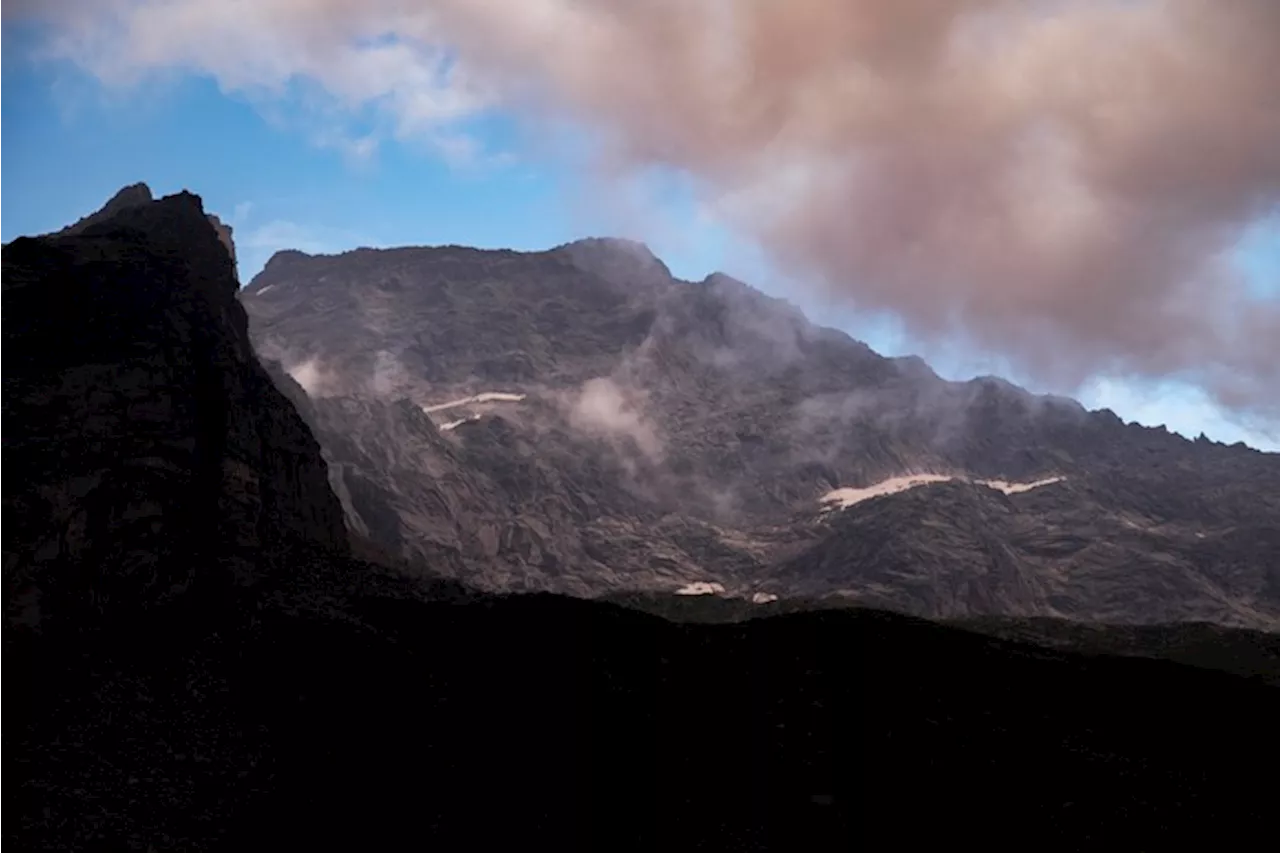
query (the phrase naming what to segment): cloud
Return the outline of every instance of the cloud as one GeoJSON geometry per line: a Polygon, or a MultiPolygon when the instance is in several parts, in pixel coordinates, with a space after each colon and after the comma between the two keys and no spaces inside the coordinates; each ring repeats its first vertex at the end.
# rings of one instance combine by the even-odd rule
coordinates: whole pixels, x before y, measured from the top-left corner
{"type": "Polygon", "coordinates": [[[401,2],[374,2],[367,5],[335,0],[274,0],[207,3],[202,0],[48,0],[39,4],[24,4],[12,15],[43,19],[54,27],[42,55],[76,62],[110,86],[133,87],[157,69],[179,69],[212,76],[224,90],[245,95],[277,121],[303,124],[315,144],[338,150],[353,161],[367,160],[385,139],[413,139],[436,144],[445,159],[457,158],[464,147],[483,147],[476,141],[465,142],[448,125],[481,114],[496,103],[494,95],[470,77],[444,42],[421,37],[430,31],[429,16],[401,2]],[[285,102],[298,104],[300,109],[283,109],[285,102]]]}
{"type": "Polygon", "coordinates": [[[337,392],[338,378],[337,374],[323,367],[317,358],[310,358],[286,368],[289,374],[306,392],[311,397],[321,397],[337,392]]]}
{"type": "Polygon", "coordinates": [[[1274,96],[1274,45],[1280,42],[1280,7],[1268,0],[1220,4],[1175,0],[1051,3],[806,0],[797,4],[652,2],[535,4],[502,19],[483,2],[451,15],[461,54],[523,80],[510,88],[526,92],[535,80],[543,97],[607,130],[612,162],[677,165],[699,177],[724,217],[760,240],[785,267],[810,272],[833,294],[868,310],[893,312],[913,339],[950,340],[1009,356],[1029,375],[1055,386],[1074,386],[1098,372],[1185,377],[1210,389],[1218,399],[1236,407],[1274,407],[1280,398],[1280,307],[1250,294],[1222,257],[1238,233],[1280,201],[1280,104],[1274,96]]]}
{"type": "Polygon", "coordinates": [[[370,387],[374,394],[383,397],[390,396],[412,383],[412,377],[399,359],[391,351],[381,350],[376,353],[373,373],[370,382],[370,387]]]}
{"type": "Polygon", "coordinates": [[[1280,302],[1265,289],[1250,288],[1226,255],[1247,229],[1280,206],[1280,102],[1275,85],[1280,6],[1273,0],[952,0],[633,0],[624,4],[605,0],[259,0],[236,2],[109,0],[90,6],[64,3],[55,48],[112,81],[152,67],[186,67],[215,75],[226,88],[277,94],[306,79],[344,109],[375,107],[395,138],[442,132],[502,102],[554,122],[571,119],[591,128],[606,176],[659,167],[690,174],[707,206],[767,250],[772,261],[864,312],[893,314],[909,338],[981,350],[1011,361],[1039,384],[1066,389],[1099,375],[1170,378],[1200,386],[1222,405],[1280,419],[1280,302]]]}
{"type": "Polygon", "coordinates": [[[246,224],[253,211],[254,205],[253,201],[244,201],[236,204],[228,221],[234,227],[240,227],[246,224]]]}
{"type": "Polygon", "coordinates": [[[645,418],[638,395],[628,392],[608,377],[600,377],[585,382],[571,403],[569,411],[570,422],[575,428],[612,438],[629,438],[639,450],[652,460],[658,459],[662,452],[662,443],[653,425],[645,418]]]}

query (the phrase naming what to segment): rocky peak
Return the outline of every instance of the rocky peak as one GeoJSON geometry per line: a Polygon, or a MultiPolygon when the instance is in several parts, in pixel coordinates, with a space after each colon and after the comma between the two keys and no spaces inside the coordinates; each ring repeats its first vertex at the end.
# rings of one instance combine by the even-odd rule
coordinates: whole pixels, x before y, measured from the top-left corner
{"type": "Polygon", "coordinates": [[[104,218],[126,208],[144,205],[153,201],[154,197],[148,185],[143,182],[138,182],[122,188],[109,200],[99,212],[104,218]]]}
{"type": "Polygon", "coordinates": [[[593,237],[579,240],[560,247],[556,251],[565,253],[573,263],[580,268],[596,274],[609,281],[628,286],[650,288],[670,282],[671,274],[667,266],[644,243],[624,238],[593,237]]]}
{"type": "Polygon", "coordinates": [[[295,262],[306,260],[312,256],[299,250],[291,249],[284,249],[276,252],[270,257],[264,266],[264,272],[269,269],[274,270],[288,265],[295,262]]]}
{"type": "MultiPolygon", "coordinates": [[[[139,182],[121,188],[101,209],[54,233],[58,236],[74,236],[111,219],[126,211],[147,206],[156,201],[147,183],[139,182]]],[[[232,235],[233,229],[214,214],[209,213],[206,218],[231,259],[234,273],[238,281],[238,273],[236,269],[236,253],[232,235]]],[[[187,198],[194,199],[199,207],[203,207],[198,196],[185,192],[166,198],[187,198]]]]}
{"type": "Polygon", "coordinates": [[[210,226],[199,197],[185,192],[152,201],[144,186],[124,190],[96,214],[57,235],[17,239],[3,249],[5,310],[4,444],[9,462],[4,499],[7,526],[4,548],[6,584],[39,589],[46,614],[77,614],[63,621],[80,624],[177,600],[193,588],[255,583],[286,562],[289,549],[303,542],[346,554],[347,546],[340,505],[327,486],[319,447],[292,405],[276,389],[250,349],[246,316],[238,301],[233,263],[222,234],[210,226]]]}
{"type": "Polygon", "coordinates": [[[100,209],[58,232],[59,235],[66,236],[77,234],[94,225],[106,220],[127,209],[148,204],[153,201],[153,195],[147,184],[140,182],[122,188],[100,209]]]}

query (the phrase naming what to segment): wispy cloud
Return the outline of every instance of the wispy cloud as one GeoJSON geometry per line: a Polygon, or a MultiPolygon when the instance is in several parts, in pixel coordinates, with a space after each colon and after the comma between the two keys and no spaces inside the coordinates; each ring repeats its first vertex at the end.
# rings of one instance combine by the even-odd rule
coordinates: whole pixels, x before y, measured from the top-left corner
{"type": "Polygon", "coordinates": [[[227,222],[234,228],[238,228],[246,224],[252,212],[255,204],[251,201],[243,201],[236,204],[227,222]]]}
{"type": "Polygon", "coordinates": [[[21,7],[58,22],[50,48],[114,84],[130,85],[155,69],[189,69],[262,103],[298,98],[353,158],[368,157],[384,139],[427,139],[446,160],[474,160],[477,143],[466,124],[504,104],[549,120],[588,125],[603,175],[648,174],[655,167],[696,175],[700,193],[734,229],[767,249],[772,260],[859,311],[894,315],[909,338],[983,351],[1047,385],[1069,390],[1103,375],[1186,381],[1227,407],[1280,420],[1280,298],[1247,282],[1229,256],[1242,232],[1280,205],[1280,110],[1274,97],[1275,46],[1280,40],[1280,5],[1273,0],[1049,0],[1035,4],[997,0],[799,0],[795,3],[706,0],[233,0],[47,0],[21,7]]]}
{"type": "Polygon", "coordinates": [[[317,145],[338,150],[355,162],[367,161],[387,139],[414,140],[435,146],[444,159],[476,161],[485,144],[477,139],[464,140],[460,124],[493,108],[497,98],[458,63],[452,50],[439,39],[426,38],[432,30],[427,12],[407,10],[397,2],[375,2],[366,7],[323,0],[279,0],[207,3],[188,0],[49,0],[40,4],[25,4],[19,13],[53,22],[55,28],[39,53],[44,57],[74,61],[113,89],[131,89],[155,81],[157,71],[180,69],[213,77],[224,91],[245,97],[273,121],[301,129],[317,145]]]}
{"type": "Polygon", "coordinates": [[[215,76],[223,88],[267,100],[305,89],[319,112],[354,116],[366,133],[334,133],[358,159],[391,137],[434,141],[446,159],[472,159],[475,140],[466,140],[465,123],[505,103],[544,117],[576,119],[594,129],[609,174],[662,167],[698,175],[700,191],[734,227],[859,310],[891,311],[913,338],[942,339],[1008,357],[1045,382],[1068,387],[1101,374],[1189,378],[1230,407],[1272,407],[1280,390],[1280,306],[1251,292],[1223,259],[1242,229],[1280,202],[1280,109],[1272,95],[1280,10],[1275,1],[1087,0],[1016,3],[1010,0],[799,0],[786,4],[755,0],[523,0],[48,0],[27,10],[58,22],[51,52],[82,64],[105,81],[127,85],[157,68],[184,68],[215,76]]]}

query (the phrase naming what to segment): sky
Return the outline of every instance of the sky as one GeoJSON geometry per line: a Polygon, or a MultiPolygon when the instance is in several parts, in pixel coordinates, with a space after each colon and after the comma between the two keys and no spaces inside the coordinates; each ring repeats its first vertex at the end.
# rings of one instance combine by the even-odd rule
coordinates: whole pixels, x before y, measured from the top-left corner
{"type": "MultiPolygon", "coordinates": [[[[1091,408],[1109,408],[1125,419],[1273,450],[1280,449],[1280,428],[1272,411],[1235,407],[1206,379],[1133,361],[1088,361],[1083,372],[1058,374],[1027,357],[1027,347],[992,345],[987,325],[970,325],[968,338],[930,334],[918,306],[863,289],[853,298],[831,283],[831,260],[846,260],[851,279],[879,270],[847,254],[852,249],[798,251],[805,241],[784,241],[734,212],[744,205],[763,206],[759,182],[708,195],[707,184],[723,177],[692,156],[651,156],[639,167],[622,155],[599,158],[601,133],[635,130],[626,123],[592,122],[592,114],[484,99],[480,108],[450,108],[440,89],[456,59],[434,59],[435,78],[422,79],[381,58],[375,71],[401,82],[365,90],[303,53],[271,73],[239,70],[246,57],[204,56],[194,46],[125,68],[88,51],[86,37],[50,42],[71,29],[11,16],[6,6],[2,55],[0,239],[55,230],[94,210],[125,184],[144,180],[158,195],[189,189],[234,228],[242,281],[247,283],[273,253],[286,248],[326,254],[363,246],[456,244],[538,250],[586,236],[623,236],[644,241],[680,277],[695,281],[719,269],[798,304],[818,323],[841,328],[887,355],[921,353],[947,379],[999,374],[1039,392],[1070,393],[1091,408]],[[414,99],[417,85],[433,95],[429,109],[414,99]]],[[[1280,217],[1272,197],[1263,197],[1257,214],[1232,231],[1227,261],[1251,294],[1254,315],[1263,315],[1280,304],[1280,217]]],[[[943,256],[938,265],[912,268],[932,276],[954,260],[943,256]]],[[[346,57],[383,56],[382,42],[346,57]]],[[[277,40],[266,46],[287,58],[294,56],[277,40]]],[[[688,141],[668,136],[653,144],[687,145],[688,141]]],[[[861,211],[845,206],[832,212],[854,216],[861,211]]],[[[822,187],[803,197],[818,203],[822,187]]],[[[1000,275],[990,263],[976,271],[1000,275]]],[[[1179,232],[1190,241],[1202,232],[1179,232]]]]}

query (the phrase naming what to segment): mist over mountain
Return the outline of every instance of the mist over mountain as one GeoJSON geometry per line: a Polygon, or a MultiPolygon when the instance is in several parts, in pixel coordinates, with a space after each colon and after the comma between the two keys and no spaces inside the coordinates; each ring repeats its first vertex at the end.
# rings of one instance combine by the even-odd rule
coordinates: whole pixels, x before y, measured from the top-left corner
{"type": "Polygon", "coordinates": [[[679,590],[693,583],[719,584],[730,597],[822,596],[933,617],[1033,615],[1127,623],[1197,620],[1273,629],[1280,623],[1280,456],[1124,423],[1109,411],[1090,412],[1071,399],[1034,395],[996,377],[943,381],[920,358],[884,358],[844,333],[812,323],[795,307],[718,272],[698,282],[678,281],[643,244],[594,237],[536,253],[453,247],[358,250],[330,257],[281,252],[241,292],[255,350],[305,387],[314,428],[350,525],[406,559],[446,559],[458,577],[494,590],[539,589],[586,595],[679,590]]]}

